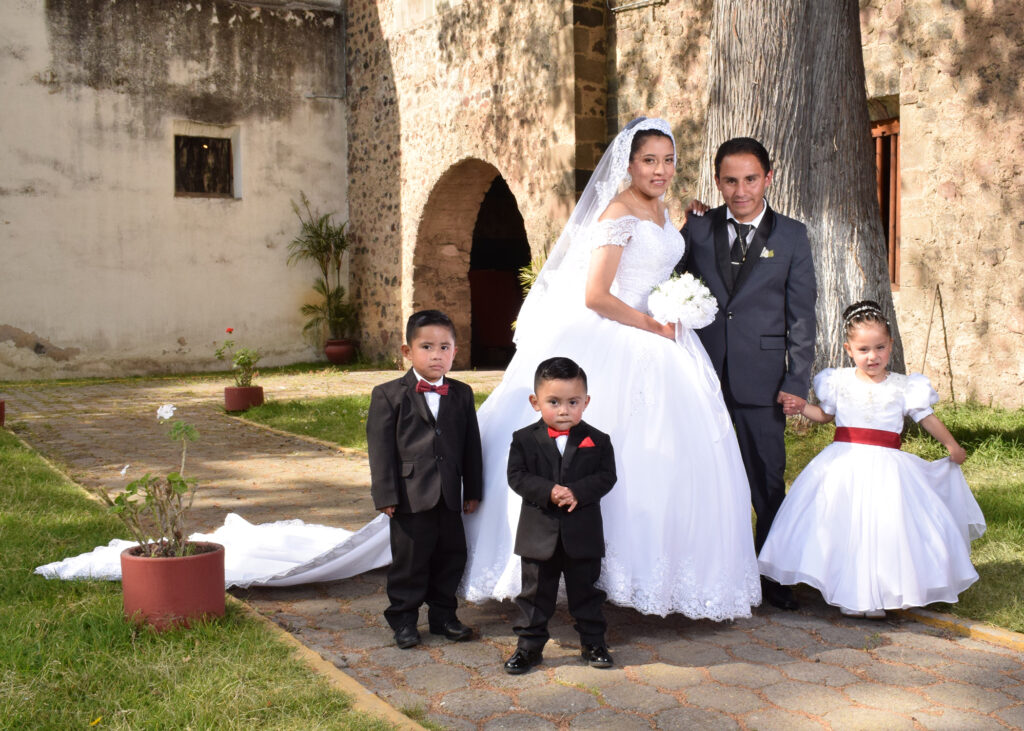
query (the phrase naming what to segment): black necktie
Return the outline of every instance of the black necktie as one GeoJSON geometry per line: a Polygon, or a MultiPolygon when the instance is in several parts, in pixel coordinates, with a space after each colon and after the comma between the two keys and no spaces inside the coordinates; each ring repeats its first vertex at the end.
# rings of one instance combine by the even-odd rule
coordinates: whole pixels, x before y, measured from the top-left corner
{"type": "Polygon", "coordinates": [[[731,248],[730,255],[731,262],[735,265],[739,265],[743,263],[748,247],[747,237],[753,225],[740,223],[732,219],[728,219],[734,228],[736,233],[736,237],[731,248]]]}

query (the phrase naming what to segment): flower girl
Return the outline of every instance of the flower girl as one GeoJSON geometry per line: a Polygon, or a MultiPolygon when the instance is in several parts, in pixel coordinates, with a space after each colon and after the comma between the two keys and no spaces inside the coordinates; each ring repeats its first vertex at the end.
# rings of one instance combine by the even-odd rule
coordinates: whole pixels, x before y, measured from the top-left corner
{"type": "Polygon", "coordinates": [[[813,459],[794,482],[776,518],[758,559],[761,572],[783,584],[805,583],[819,589],[827,603],[838,606],[844,615],[883,618],[886,610],[957,601],[957,596],[979,578],[970,560],[970,542],[985,532],[984,518],[959,469],[967,454],[930,408],[939,399],[925,375],[904,375],[887,371],[892,345],[890,326],[877,303],[865,299],[844,311],[845,349],[856,367],[824,370],[813,379],[820,406],[808,404],[802,414],[821,424],[836,419],[836,440],[813,459]],[[949,450],[949,457],[931,463],[899,449],[905,414],[910,416],[949,450]]]}

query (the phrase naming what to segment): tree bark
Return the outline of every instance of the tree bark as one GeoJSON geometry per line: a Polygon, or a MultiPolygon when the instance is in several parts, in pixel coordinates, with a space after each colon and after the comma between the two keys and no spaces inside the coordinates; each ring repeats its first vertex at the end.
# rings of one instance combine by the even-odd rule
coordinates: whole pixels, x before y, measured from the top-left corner
{"type": "Polygon", "coordinates": [[[903,371],[903,356],[892,300],[884,236],[879,211],[865,87],[858,4],[856,0],[715,0],[711,25],[708,109],[698,193],[702,200],[719,200],[714,183],[713,157],[718,146],[730,137],[747,136],[759,139],[771,153],[775,174],[768,195],[773,209],[806,223],[814,257],[818,287],[816,352],[813,372],[844,363],[842,311],[859,299],[873,299],[881,305],[891,323],[895,344],[890,368],[903,371]]]}

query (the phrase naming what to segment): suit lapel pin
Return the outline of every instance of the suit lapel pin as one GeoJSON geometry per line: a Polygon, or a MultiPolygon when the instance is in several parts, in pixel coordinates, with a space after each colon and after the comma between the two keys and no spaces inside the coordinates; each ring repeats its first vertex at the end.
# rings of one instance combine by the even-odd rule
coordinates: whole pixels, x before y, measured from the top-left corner
{"type": "Polygon", "coordinates": [[[760,254],[760,258],[770,258],[774,257],[774,251],[770,249],[764,248],[760,254]]]}

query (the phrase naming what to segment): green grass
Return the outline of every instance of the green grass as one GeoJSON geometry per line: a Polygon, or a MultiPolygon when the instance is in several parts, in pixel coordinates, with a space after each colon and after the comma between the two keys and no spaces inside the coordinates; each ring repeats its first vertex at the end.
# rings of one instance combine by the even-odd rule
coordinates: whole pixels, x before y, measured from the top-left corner
{"type": "Polygon", "coordinates": [[[0,543],[3,547],[0,591],[0,728],[87,728],[96,721],[96,728],[233,728],[385,729],[387,724],[350,710],[350,700],[306,667],[262,625],[230,604],[225,618],[162,634],[134,627],[123,619],[119,582],[47,580],[32,573],[35,566],[82,552],[125,534],[118,521],[9,434],[0,429],[0,543]]]}
{"type": "MultiPolygon", "coordinates": [[[[941,407],[935,412],[969,454],[963,472],[986,518],[987,528],[985,535],[972,544],[972,559],[981,578],[961,595],[956,605],[936,604],[931,608],[982,621],[1024,633],[1024,409],[1010,410],[967,404],[941,407]]],[[[787,430],[787,481],[791,481],[810,460],[831,441],[834,430],[833,425],[812,425],[805,433],[797,434],[793,429],[787,430]]],[[[930,461],[947,456],[945,448],[917,425],[912,425],[904,435],[903,449],[930,461]]]]}
{"type": "MultiPolygon", "coordinates": [[[[968,452],[969,457],[962,469],[985,515],[988,526],[985,536],[973,543],[972,557],[981,579],[961,595],[959,603],[952,605],[934,605],[936,609],[1024,632],[1024,409],[1006,410],[970,404],[942,407],[936,413],[968,452]]],[[[366,450],[365,424],[369,395],[270,403],[246,413],[246,417],[286,431],[313,436],[348,447],[366,450]]],[[[833,425],[812,425],[798,434],[793,428],[787,430],[787,482],[791,482],[813,457],[832,441],[833,425]]],[[[946,456],[945,448],[915,424],[905,434],[904,449],[931,461],[946,456]]],[[[486,399],[487,393],[476,393],[477,406],[486,399]]]]}

